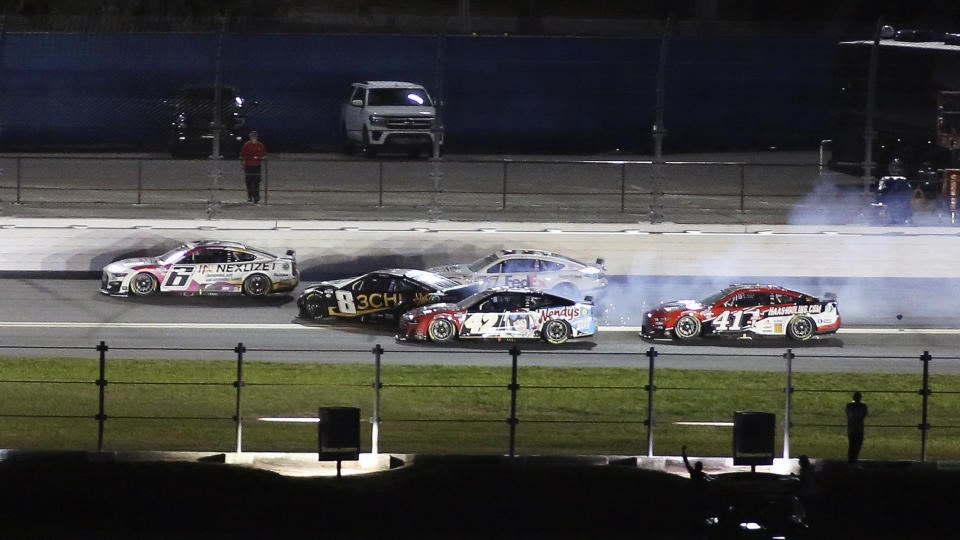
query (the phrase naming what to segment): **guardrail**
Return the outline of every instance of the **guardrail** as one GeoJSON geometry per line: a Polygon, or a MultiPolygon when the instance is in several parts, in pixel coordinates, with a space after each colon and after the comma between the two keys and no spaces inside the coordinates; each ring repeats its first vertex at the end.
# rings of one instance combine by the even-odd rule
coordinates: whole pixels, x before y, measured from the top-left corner
{"type": "MultiPolygon", "coordinates": [[[[843,404],[854,391],[862,391],[872,408],[867,427],[869,453],[879,457],[927,460],[931,441],[939,458],[960,458],[952,435],[931,439],[933,433],[948,434],[960,428],[960,411],[955,407],[960,391],[950,388],[956,377],[943,376],[931,383],[930,365],[933,358],[927,351],[916,357],[884,357],[888,360],[920,363],[915,384],[898,375],[894,387],[874,374],[861,375],[855,387],[833,387],[830,375],[797,372],[805,361],[858,358],[850,356],[797,353],[792,350],[750,356],[784,361],[784,373],[738,374],[724,386],[719,372],[699,384],[687,382],[689,371],[656,369],[657,357],[681,358],[695,354],[662,353],[653,347],[642,353],[574,353],[579,356],[618,355],[636,358],[636,370],[617,370],[617,384],[537,383],[543,375],[522,366],[518,359],[523,356],[566,354],[570,351],[488,351],[492,358],[510,359],[509,364],[494,361],[485,382],[416,381],[417,368],[395,364],[412,355],[440,354],[455,356],[457,352],[422,350],[386,350],[379,345],[370,350],[297,349],[249,349],[241,342],[232,349],[109,347],[103,340],[94,347],[53,347],[2,345],[0,350],[38,351],[49,356],[52,349],[96,352],[98,367],[96,380],[62,379],[36,371],[36,377],[11,379],[0,372],[0,386],[24,392],[23,411],[0,410],[8,438],[27,429],[42,429],[42,420],[95,421],[97,450],[181,450],[180,446],[207,445],[203,450],[224,450],[226,425],[232,425],[233,450],[243,452],[245,429],[261,430],[265,422],[274,422],[269,434],[259,433],[258,451],[303,451],[315,446],[315,435],[300,439],[290,436],[291,424],[315,422],[316,404],[358,406],[369,419],[370,431],[364,438],[372,452],[416,453],[426,437],[447,437],[439,443],[445,453],[548,454],[553,453],[655,455],[657,444],[673,456],[681,445],[699,441],[698,455],[726,455],[732,435],[728,430],[735,410],[779,411],[780,449],[786,459],[793,453],[841,455],[845,452],[843,404]],[[201,380],[152,380],[123,367],[116,376],[108,373],[108,355],[145,351],[219,351],[235,358],[235,377],[229,378],[221,368],[218,377],[201,380]],[[258,362],[251,377],[246,353],[262,354],[295,352],[314,357],[332,354],[371,358],[368,380],[283,381],[284,363],[258,362]],[[185,387],[215,391],[216,397],[195,396],[202,408],[221,412],[170,414],[181,404],[150,400],[149,389],[185,387]],[[131,443],[108,443],[108,434],[119,440],[145,432],[144,422],[170,429],[165,448],[130,448],[131,443]],[[453,390],[447,403],[433,403],[428,396],[431,392],[453,390]],[[457,427],[446,435],[426,434],[422,427],[457,427]],[[193,425],[215,423],[211,431],[180,430],[185,423],[193,425]],[[827,408],[816,400],[822,395],[843,395],[827,408]],[[82,386],[96,385],[96,411],[88,393],[82,386]],[[470,411],[462,416],[451,416],[450,411],[470,411]],[[394,432],[383,440],[383,426],[394,432]],[[139,414],[119,412],[132,406],[139,414]],[[400,405],[400,394],[413,402],[400,405]],[[75,407],[86,400],[86,413],[75,407]],[[38,389],[54,388],[52,395],[38,389]],[[229,404],[232,416],[223,412],[229,404]],[[383,357],[392,359],[385,368],[383,357]]],[[[64,428],[64,433],[73,433],[73,439],[54,441],[57,446],[90,448],[81,435],[87,428],[64,428]]],[[[957,361],[960,357],[943,357],[937,361],[957,361]]],[[[743,357],[740,353],[714,356],[743,357]]]]}
{"type": "MultiPolygon", "coordinates": [[[[265,163],[262,178],[263,204],[276,208],[305,207],[317,209],[431,209],[434,213],[445,210],[505,210],[639,214],[654,222],[666,219],[676,221],[685,214],[694,214],[702,223],[705,213],[731,213],[740,217],[778,215],[783,223],[792,206],[809,201],[814,207],[824,201],[836,202],[838,189],[847,186],[816,163],[753,163],[738,161],[669,161],[662,163],[641,160],[491,159],[446,157],[434,160],[382,159],[272,159],[265,163]]],[[[0,158],[4,173],[0,178],[0,200],[20,204],[122,204],[152,206],[193,206],[207,209],[222,204],[246,204],[247,199],[240,162],[229,160],[174,160],[168,158],[9,156],[0,158]]],[[[857,189],[844,190],[856,197],[857,189]]]]}

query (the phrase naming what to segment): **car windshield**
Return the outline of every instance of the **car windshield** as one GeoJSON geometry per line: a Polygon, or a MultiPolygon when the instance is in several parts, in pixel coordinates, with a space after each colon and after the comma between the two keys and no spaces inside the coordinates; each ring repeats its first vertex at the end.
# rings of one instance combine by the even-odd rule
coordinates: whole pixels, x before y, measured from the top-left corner
{"type": "Polygon", "coordinates": [[[368,106],[431,106],[432,103],[424,90],[416,88],[378,88],[369,90],[368,101],[368,106]]]}
{"type": "Polygon", "coordinates": [[[726,288],[703,299],[700,302],[701,305],[714,305],[728,295],[736,290],[735,288],[726,288]]]}
{"type": "Polygon", "coordinates": [[[477,260],[467,265],[469,269],[473,272],[478,272],[484,268],[489,264],[497,261],[499,257],[497,253],[493,253],[477,260]]]}
{"type": "Polygon", "coordinates": [[[438,290],[446,289],[459,286],[460,284],[447,278],[428,272],[415,270],[405,273],[405,276],[423,284],[430,286],[438,290]]]}
{"type": "Polygon", "coordinates": [[[191,247],[187,245],[182,245],[159,256],[158,259],[160,263],[165,265],[174,263],[181,258],[191,247]]]}

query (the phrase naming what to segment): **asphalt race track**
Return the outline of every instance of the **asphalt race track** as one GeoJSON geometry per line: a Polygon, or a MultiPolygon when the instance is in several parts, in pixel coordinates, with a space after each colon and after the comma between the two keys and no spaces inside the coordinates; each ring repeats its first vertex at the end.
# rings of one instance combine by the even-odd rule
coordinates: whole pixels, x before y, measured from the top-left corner
{"type": "Polygon", "coordinates": [[[960,330],[942,324],[917,325],[905,316],[896,326],[876,317],[846,318],[840,333],[801,344],[784,339],[727,340],[705,339],[687,344],[641,341],[630,319],[602,326],[600,334],[592,338],[573,340],[558,348],[539,342],[463,342],[441,347],[430,343],[397,343],[390,324],[363,324],[346,321],[305,322],[297,320],[295,300],[304,283],[291,295],[260,300],[243,297],[158,297],[146,299],[106,297],[98,292],[99,281],[70,279],[2,279],[0,302],[0,355],[37,356],[57,355],[96,358],[95,346],[103,339],[110,348],[110,357],[155,358],[235,359],[233,348],[241,341],[248,349],[246,360],[301,362],[349,362],[372,363],[371,349],[378,344],[384,348],[383,363],[408,364],[510,365],[509,347],[520,345],[522,365],[589,367],[647,366],[646,352],[652,345],[658,351],[657,368],[783,370],[785,363],[782,356],[789,347],[797,356],[793,363],[794,370],[920,373],[919,355],[928,350],[936,360],[931,367],[935,373],[960,373],[960,358],[956,353],[960,330]]]}

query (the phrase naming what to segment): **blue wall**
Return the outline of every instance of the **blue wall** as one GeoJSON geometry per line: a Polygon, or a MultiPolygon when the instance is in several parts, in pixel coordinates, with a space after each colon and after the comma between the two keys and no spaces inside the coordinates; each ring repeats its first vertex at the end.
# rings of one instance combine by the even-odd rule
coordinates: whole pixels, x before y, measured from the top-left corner
{"type": "MultiPolygon", "coordinates": [[[[545,152],[650,151],[659,40],[650,39],[480,37],[446,37],[442,67],[448,151],[545,152]]],[[[170,112],[161,102],[182,84],[214,81],[219,36],[212,34],[7,34],[0,43],[0,145],[5,149],[164,151],[170,112]]],[[[836,37],[799,38],[675,39],[670,42],[665,119],[667,151],[814,147],[827,134],[829,89],[836,37]]],[[[351,81],[370,79],[418,80],[435,92],[438,38],[425,36],[227,35],[223,39],[222,69],[224,82],[238,86],[247,99],[260,103],[250,120],[273,151],[337,149],[339,106],[351,81]]]]}

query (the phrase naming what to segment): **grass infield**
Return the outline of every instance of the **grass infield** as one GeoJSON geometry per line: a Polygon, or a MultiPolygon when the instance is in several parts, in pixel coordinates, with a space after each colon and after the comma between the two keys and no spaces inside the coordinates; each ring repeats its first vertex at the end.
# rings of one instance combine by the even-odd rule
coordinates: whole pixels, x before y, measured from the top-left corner
{"type": "MultiPolygon", "coordinates": [[[[236,363],[228,361],[150,360],[110,360],[106,371],[104,449],[114,451],[152,450],[235,451],[236,363]]],[[[518,454],[606,454],[647,455],[646,413],[648,373],[646,369],[519,367],[515,448],[518,454]]],[[[509,452],[510,369],[504,367],[382,366],[380,451],[389,453],[502,454],[509,452]]],[[[862,459],[920,459],[922,399],[920,376],[896,374],[795,373],[793,378],[791,456],[805,454],[817,458],[842,458],[846,450],[844,407],[854,390],[861,390],[870,409],[862,459]]],[[[349,406],[361,408],[362,451],[369,451],[374,397],[372,365],[245,362],[242,392],[243,451],[317,451],[317,426],[313,423],[267,422],[260,418],[315,418],[320,406],[349,406]]],[[[98,435],[99,374],[97,360],[56,358],[0,358],[0,448],[96,450],[98,435]]],[[[677,422],[732,423],[734,410],[772,411],[777,416],[776,456],[782,456],[785,376],[782,372],[657,370],[654,397],[654,455],[678,455],[683,444],[696,456],[732,456],[732,427],[720,425],[684,425],[677,422]]],[[[960,460],[960,376],[932,375],[928,412],[927,460],[960,460]]]]}

